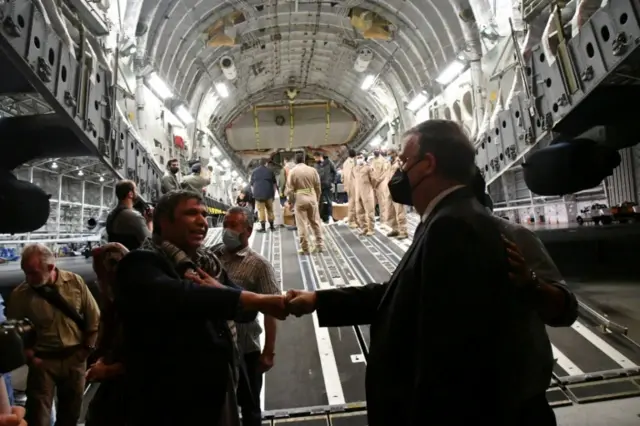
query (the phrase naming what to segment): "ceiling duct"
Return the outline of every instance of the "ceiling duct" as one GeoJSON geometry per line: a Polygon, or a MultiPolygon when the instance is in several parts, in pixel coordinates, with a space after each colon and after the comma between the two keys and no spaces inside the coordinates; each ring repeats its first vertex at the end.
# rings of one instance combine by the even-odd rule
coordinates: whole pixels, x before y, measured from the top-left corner
{"type": "Polygon", "coordinates": [[[232,46],[236,44],[236,31],[235,26],[247,20],[242,12],[235,11],[218,20],[205,31],[206,42],[209,47],[232,46]]]}
{"type": "Polygon", "coordinates": [[[375,12],[357,7],[351,9],[349,14],[352,26],[363,34],[362,35],[365,39],[382,40],[391,40],[394,30],[393,25],[386,19],[375,12]]]}
{"type": "Polygon", "coordinates": [[[232,57],[228,56],[223,56],[220,60],[220,66],[223,73],[226,79],[231,81],[237,78],[237,70],[234,62],[232,57]]]}
{"type": "Polygon", "coordinates": [[[373,52],[368,47],[364,47],[359,49],[354,66],[354,71],[361,73],[365,71],[368,67],[373,57],[373,52]]]}

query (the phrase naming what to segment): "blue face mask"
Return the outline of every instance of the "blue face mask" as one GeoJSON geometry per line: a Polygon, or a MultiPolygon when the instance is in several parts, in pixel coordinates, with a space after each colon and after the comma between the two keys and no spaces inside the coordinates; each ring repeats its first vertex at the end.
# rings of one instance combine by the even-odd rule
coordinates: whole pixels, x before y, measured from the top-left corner
{"type": "Polygon", "coordinates": [[[241,234],[229,229],[224,229],[222,239],[224,246],[228,249],[233,251],[239,249],[242,245],[241,234]]]}

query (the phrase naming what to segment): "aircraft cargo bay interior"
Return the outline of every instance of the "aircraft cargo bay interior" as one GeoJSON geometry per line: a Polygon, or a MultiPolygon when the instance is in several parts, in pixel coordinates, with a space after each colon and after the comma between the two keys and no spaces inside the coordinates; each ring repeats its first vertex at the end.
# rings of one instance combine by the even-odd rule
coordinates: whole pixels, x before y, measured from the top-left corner
{"type": "MultiPolygon", "coordinates": [[[[161,256],[185,288],[234,287],[218,294],[239,294],[234,316],[206,323],[215,346],[226,335],[231,360],[211,418],[184,417],[204,425],[379,426],[391,423],[453,425],[457,422],[431,417],[438,391],[424,386],[417,366],[437,358],[427,368],[428,383],[445,382],[449,415],[458,419],[491,380],[476,367],[485,347],[447,360],[435,357],[471,334],[467,330],[483,327],[485,337],[504,329],[494,314],[472,306],[474,315],[413,300],[432,286],[429,270],[444,265],[478,265],[477,277],[494,273],[463,257],[469,252],[493,262],[472,239],[454,249],[437,245],[421,263],[437,220],[462,197],[472,206],[461,216],[474,217],[472,238],[504,237],[505,280],[526,295],[533,323],[541,346],[522,363],[503,352],[495,369],[520,367],[513,375],[535,383],[537,355],[543,362],[541,391],[514,404],[521,418],[530,400],[551,407],[558,425],[637,425],[640,405],[640,206],[640,155],[636,109],[640,69],[640,0],[365,0],[361,1],[279,0],[0,0],[0,290],[5,310],[0,327],[1,351],[17,350],[0,363],[0,426],[12,407],[25,406],[29,425],[146,425],[145,421],[100,420],[98,406],[116,375],[155,395],[151,385],[136,382],[136,357],[130,347],[121,363],[103,352],[105,315],[116,311],[125,348],[138,327],[130,325],[160,300],[151,295],[132,312],[122,300],[136,293],[117,282],[125,273],[126,259],[145,251],[161,256]],[[319,295],[370,289],[370,282],[387,285],[370,321],[342,321],[319,295]],[[529,305],[547,285],[563,296],[562,309],[575,312],[570,321],[551,321],[529,305]],[[68,394],[70,380],[44,366],[77,362],[76,350],[85,355],[75,382],[78,404],[68,394]],[[56,301],[37,288],[54,288],[58,298],[72,282],[80,286],[69,293],[76,304],[56,301]],[[184,212],[185,238],[169,230],[191,199],[198,206],[184,212]],[[254,309],[246,309],[248,293],[265,293],[254,309]],[[60,321],[75,333],[52,330],[60,321]],[[187,260],[168,254],[168,246],[177,249],[187,260]],[[112,249],[123,256],[103,262],[112,249]],[[515,238],[527,232],[531,247],[515,238]],[[182,237],[193,252],[177,244],[182,237]]],[[[177,409],[196,413],[208,389],[196,387],[199,353],[182,378],[167,373],[177,399],[194,405],[166,409],[170,419],[177,409]]],[[[188,326],[170,351],[178,360],[181,345],[191,348],[199,328],[188,326]]],[[[147,342],[175,322],[168,319],[139,340],[147,342]]],[[[151,399],[121,387],[122,394],[147,405],[151,399]]],[[[501,391],[520,395],[513,381],[501,391]]],[[[451,276],[476,276],[451,268],[451,276]]]]}

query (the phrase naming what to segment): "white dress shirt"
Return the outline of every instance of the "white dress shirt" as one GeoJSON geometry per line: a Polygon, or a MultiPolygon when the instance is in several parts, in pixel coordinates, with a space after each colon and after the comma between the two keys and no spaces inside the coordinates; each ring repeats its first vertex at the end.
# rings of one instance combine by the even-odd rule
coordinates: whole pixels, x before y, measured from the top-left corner
{"type": "Polygon", "coordinates": [[[442,191],[428,204],[426,209],[421,218],[422,224],[426,221],[435,208],[446,196],[455,191],[465,186],[466,185],[456,185],[442,191]]]}

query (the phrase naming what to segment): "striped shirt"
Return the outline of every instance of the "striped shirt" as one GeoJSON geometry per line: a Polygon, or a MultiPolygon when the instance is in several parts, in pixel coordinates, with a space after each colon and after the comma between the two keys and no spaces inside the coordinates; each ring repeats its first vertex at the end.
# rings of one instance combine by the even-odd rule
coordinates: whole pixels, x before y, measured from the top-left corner
{"type": "MultiPolygon", "coordinates": [[[[217,255],[229,277],[235,284],[251,292],[262,294],[280,294],[281,292],[277,284],[274,270],[269,261],[249,247],[243,249],[235,253],[227,252],[223,245],[218,245],[213,250],[217,255]]],[[[242,354],[261,351],[260,340],[261,328],[257,319],[252,322],[243,324],[237,322],[237,342],[239,350],[242,354]]]]}

